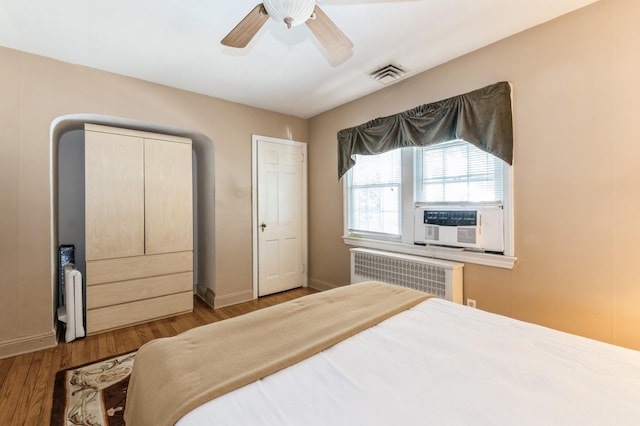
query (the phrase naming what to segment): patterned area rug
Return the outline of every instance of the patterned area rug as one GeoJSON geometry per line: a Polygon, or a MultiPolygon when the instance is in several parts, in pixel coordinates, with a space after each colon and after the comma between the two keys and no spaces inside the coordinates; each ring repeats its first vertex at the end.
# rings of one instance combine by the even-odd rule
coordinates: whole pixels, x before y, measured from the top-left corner
{"type": "Polygon", "coordinates": [[[56,372],[51,421],[51,426],[73,426],[77,425],[92,426],[121,426],[125,424],[123,416],[129,378],[134,362],[135,352],[105,359],[80,366],[56,372]]]}

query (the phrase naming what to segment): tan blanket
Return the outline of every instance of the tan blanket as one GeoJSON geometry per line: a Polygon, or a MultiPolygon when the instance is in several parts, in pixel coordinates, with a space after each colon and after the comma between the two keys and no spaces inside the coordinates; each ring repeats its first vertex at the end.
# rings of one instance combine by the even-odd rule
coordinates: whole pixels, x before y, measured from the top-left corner
{"type": "Polygon", "coordinates": [[[413,290],[376,282],[367,282],[338,288],[304,297],[237,317],[193,329],[173,337],[154,340],[141,347],[137,354],[127,393],[125,419],[128,426],[153,425],[172,425],[187,413],[205,402],[290,366],[433,296],[413,290]]]}

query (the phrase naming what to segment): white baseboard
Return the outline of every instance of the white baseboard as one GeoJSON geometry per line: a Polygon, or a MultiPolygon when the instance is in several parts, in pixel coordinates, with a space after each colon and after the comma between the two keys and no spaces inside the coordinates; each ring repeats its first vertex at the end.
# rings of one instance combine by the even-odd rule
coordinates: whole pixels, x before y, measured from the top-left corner
{"type": "Polygon", "coordinates": [[[196,295],[209,306],[209,307],[214,308],[215,300],[215,293],[210,289],[204,286],[202,286],[198,285],[196,295]]]}
{"type": "Polygon", "coordinates": [[[39,335],[31,336],[0,342],[0,359],[5,358],[54,347],[57,345],[56,331],[51,329],[51,332],[44,333],[39,335]]]}
{"type": "Polygon", "coordinates": [[[220,296],[215,296],[214,304],[214,308],[219,308],[236,304],[248,301],[253,300],[253,290],[246,291],[234,293],[228,295],[220,296]]]}
{"type": "Polygon", "coordinates": [[[341,287],[339,285],[316,279],[310,279],[309,282],[308,286],[315,289],[322,291],[324,291],[339,287],[341,287]]]}

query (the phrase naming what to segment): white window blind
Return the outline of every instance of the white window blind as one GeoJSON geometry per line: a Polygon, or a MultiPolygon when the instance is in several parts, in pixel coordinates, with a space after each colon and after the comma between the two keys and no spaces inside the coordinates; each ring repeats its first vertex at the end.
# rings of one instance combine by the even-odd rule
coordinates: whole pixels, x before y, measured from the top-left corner
{"type": "Polygon", "coordinates": [[[401,151],[400,149],[377,155],[357,155],[356,164],[350,171],[349,194],[348,226],[351,231],[370,233],[390,234],[390,236],[399,236],[401,232],[401,151]]]}
{"type": "Polygon", "coordinates": [[[416,191],[415,197],[417,202],[435,203],[502,203],[504,199],[503,188],[503,167],[502,160],[479,149],[470,143],[460,140],[457,140],[420,148],[415,148],[416,191]]]}

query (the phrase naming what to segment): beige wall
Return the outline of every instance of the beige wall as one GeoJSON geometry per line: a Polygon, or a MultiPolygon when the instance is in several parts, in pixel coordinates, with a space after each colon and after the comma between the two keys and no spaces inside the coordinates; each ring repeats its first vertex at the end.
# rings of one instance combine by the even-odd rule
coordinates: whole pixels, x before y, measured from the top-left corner
{"type": "Polygon", "coordinates": [[[421,104],[457,95],[504,79],[513,84],[515,146],[514,167],[516,266],[511,270],[467,264],[464,271],[465,297],[476,299],[479,308],[640,350],[640,213],[640,56],[640,2],[633,0],[602,0],[596,4],[507,39],[311,119],[309,155],[310,207],[310,285],[322,288],[349,283],[348,247],[342,243],[342,186],[337,180],[336,131],[382,116],[396,113],[421,104]]]}
{"type": "Polygon", "coordinates": [[[50,187],[50,127],[55,118],[68,114],[103,114],[191,130],[204,134],[215,144],[215,216],[216,296],[224,299],[251,298],[252,286],[251,267],[252,256],[251,227],[251,135],[255,134],[304,141],[308,140],[308,120],[293,117],[241,105],[12,50],[0,47],[0,357],[52,344],[53,304],[51,282],[52,274],[50,242],[51,228],[50,187]]]}
{"type": "Polygon", "coordinates": [[[640,350],[640,278],[634,267],[640,258],[636,241],[640,241],[639,145],[640,123],[640,56],[636,53],[640,38],[640,3],[634,0],[602,0],[592,6],[500,42],[307,121],[7,49],[0,48],[0,304],[0,356],[51,344],[53,312],[51,253],[49,131],[53,119],[66,114],[99,113],[193,130],[209,137],[215,144],[215,168],[216,296],[230,300],[251,290],[251,133],[309,142],[309,224],[310,285],[327,288],[349,282],[349,248],[342,243],[342,185],[337,181],[336,138],[337,130],[503,80],[514,85],[516,266],[511,270],[465,265],[465,296],[476,299],[480,308],[640,350]]]}

